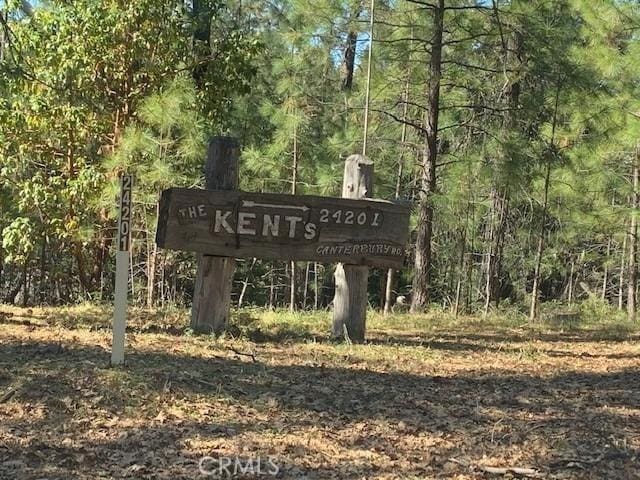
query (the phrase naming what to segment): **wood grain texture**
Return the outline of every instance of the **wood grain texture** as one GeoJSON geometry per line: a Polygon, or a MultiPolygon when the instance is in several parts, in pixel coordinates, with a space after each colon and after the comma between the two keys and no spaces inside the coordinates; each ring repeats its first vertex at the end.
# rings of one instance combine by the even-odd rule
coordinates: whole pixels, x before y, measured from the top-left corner
{"type": "Polygon", "coordinates": [[[347,265],[338,263],[334,272],[335,284],[335,289],[332,330],[332,336],[336,339],[343,339],[358,343],[364,342],[366,330],[367,292],[369,268],[365,266],[347,265]]]}
{"type": "MultiPolygon", "coordinates": [[[[170,189],[162,193],[157,239],[159,247],[233,257],[320,261],[399,268],[404,264],[410,210],[408,206],[379,200],[361,200],[326,197],[278,194],[261,194],[236,191],[209,191],[190,189],[170,189]]],[[[353,185],[353,192],[366,192],[370,185],[353,185]]]]}
{"type": "MultiPolygon", "coordinates": [[[[365,266],[338,264],[334,274],[336,290],[335,288],[332,333],[334,338],[344,338],[355,343],[362,343],[365,339],[366,328],[367,288],[369,269],[365,266]]],[[[373,174],[373,162],[362,155],[352,155],[346,158],[343,183],[343,197],[360,199],[372,196],[373,174]]],[[[403,231],[406,235],[408,224],[407,217],[407,226],[403,231]]]]}
{"type": "MultiPolygon", "coordinates": [[[[228,321],[230,310],[232,281],[235,270],[235,259],[226,257],[203,255],[199,255],[191,315],[191,327],[195,332],[204,333],[221,333],[225,328],[228,321]]],[[[239,145],[235,139],[227,137],[213,137],[209,142],[205,167],[205,185],[207,189],[227,189],[232,190],[238,187],[238,170],[240,150],[239,145]]],[[[164,204],[161,199],[160,216],[165,216],[169,213],[170,207],[164,204]]],[[[160,221],[157,235],[161,234],[160,221]]],[[[162,199],[166,198],[163,193],[162,199]]]]}
{"type": "Polygon", "coordinates": [[[207,255],[198,255],[198,271],[195,283],[191,317],[191,328],[195,331],[201,333],[219,333],[224,330],[229,320],[231,297],[232,281],[235,270],[235,259],[226,257],[219,257],[207,255]]]}

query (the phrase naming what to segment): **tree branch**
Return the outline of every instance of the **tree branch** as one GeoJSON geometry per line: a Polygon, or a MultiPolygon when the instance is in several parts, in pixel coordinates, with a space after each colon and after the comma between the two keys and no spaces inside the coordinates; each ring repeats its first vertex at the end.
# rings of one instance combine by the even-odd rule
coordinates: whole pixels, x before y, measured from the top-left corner
{"type": "Polygon", "coordinates": [[[455,105],[444,106],[440,107],[440,111],[445,110],[460,108],[476,109],[480,109],[487,110],[495,112],[506,112],[516,110],[518,109],[507,107],[502,108],[498,107],[493,107],[486,105],[463,104],[455,105]]]}
{"type": "MultiPolygon", "coordinates": [[[[465,68],[466,68],[493,73],[504,73],[504,71],[490,68],[477,65],[468,64],[454,60],[446,60],[441,63],[452,64],[465,68]]],[[[510,72],[514,72],[514,70],[505,69],[505,71],[510,72]]]]}
{"type": "Polygon", "coordinates": [[[418,0],[407,0],[408,3],[411,3],[415,4],[420,5],[423,7],[421,8],[430,9],[434,9],[437,7],[436,6],[427,2],[418,0]]]}
{"type": "Polygon", "coordinates": [[[405,124],[412,127],[421,133],[426,135],[427,131],[426,128],[420,124],[414,122],[410,120],[404,119],[392,113],[385,110],[377,109],[371,109],[371,111],[384,114],[390,117],[394,120],[402,124],[405,124]]]}

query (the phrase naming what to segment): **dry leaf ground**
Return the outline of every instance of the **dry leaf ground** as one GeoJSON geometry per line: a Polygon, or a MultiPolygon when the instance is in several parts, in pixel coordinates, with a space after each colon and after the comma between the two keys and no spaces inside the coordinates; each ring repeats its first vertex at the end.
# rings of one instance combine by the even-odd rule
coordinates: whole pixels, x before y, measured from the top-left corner
{"type": "MultiPolygon", "coordinates": [[[[636,328],[626,325],[519,327],[469,318],[455,321],[435,315],[416,318],[400,315],[388,320],[372,314],[368,345],[337,345],[325,340],[329,315],[291,315],[248,311],[236,315],[230,334],[220,339],[188,335],[186,311],[133,312],[126,368],[109,368],[109,310],[95,307],[26,310],[0,306],[0,479],[190,479],[221,478],[202,475],[197,466],[202,457],[239,457],[241,461],[272,459],[283,479],[461,479],[518,477],[516,467],[548,479],[640,479],[640,348],[636,328]],[[502,468],[502,473],[488,473],[485,467],[502,468]]],[[[240,474],[233,478],[271,478],[264,472],[240,474]]]]}

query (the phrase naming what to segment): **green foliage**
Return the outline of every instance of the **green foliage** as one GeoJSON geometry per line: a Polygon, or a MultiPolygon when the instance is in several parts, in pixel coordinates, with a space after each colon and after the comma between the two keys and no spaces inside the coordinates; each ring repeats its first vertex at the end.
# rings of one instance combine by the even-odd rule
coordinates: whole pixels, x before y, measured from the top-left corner
{"type": "MultiPolygon", "coordinates": [[[[138,119],[126,128],[117,149],[104,164],[106,170],[110,172],[126,172],[135,175],[137,201],[142,205],[154,205],[157,201],[159,192],[171,186],[189,186],[198,182],[206,147],[205,123],[194,106],[196,97],[196,89],[191,79],[184,76],[178,76],[158,92],[144,99],[139,106],[138,119]]],[[[113,193],[117,188],[117,176],[106,189],[103,196],[106,205],[113,205],[113,193]]]]}
{"type": "MultiPolygon", "coordinates": [[[[152,246],[158,193],[169,186],[199,186],[207,136],[222,133],[238,137],[242,146],[241,189],[290,193],[295,178],[297,193],[340,195],[344,158],[362,150],[368,50],[368,4],[349,0],[294,0],[272,3],[203,1],[194,13],[181,2],[72,0],[38,3],[31,17],[20,13],[18,2],[7,2],[8,42],[3,45],[0,66],[0,222],[5,280],[0,279],[0,290],[10,291],[25,267],[40,271],[42,284],[77,275],[83,286],[67,298],[108,292],[113,266],[108,252],[114,233],[119,173],[135,174],[135,299],[142,300],[158,253],[152,246]],[[349,39],[356,39],[352,87],[344,87],[349,39]]],[[[539,242],[542,235],[540,298],[544,301],[584,300],[584,317],[610,315],[606,309],[591,308],[581,282],[593,291],[603,290],[608,303],[616,303],[628,263],[623,246],[630,216],[631,172],[640,133],[637,72],[640,61],[640,43],[630,26],[640,19],[637,1],[522,1],[470,2],[447,0],[439,105],[426,105],[434,12],[399,2],[376,2],[367,154],[376,161],[375,197],[386,199],[420,197],[425,140],[425,116],[432,107],[439,110],[437,185],[427,202],[434,207],[432,292],[434,312],[450,312],[457,298],[461,312],[475,312],[484,306],[489,258],[499,261],[499,307],[487,314],[520,322],[531,292],[539,242]],[[504,218],[500,219],[497,198],[505,198],[504,218]],[[551,172],[548,193],[545,187],[546,168],[551,172]]],[[[287,297],[285,268],[271,261],[239,262],[236,285],[247,285],[244,303],[282,305],[287,297]]],[[[188,303],[193,279],[191,255],[167,253],[162,259],[161,297],[188,303]]],[[[318,277],[321,307],[328,304],[333,292],[329,265],[318,277]]],[[[373,271],[368,298],[377,303],[381,298],[383,271],[373,271]]],[[[393,291],[408,295],[411,269],[404,269],[393,291]]],[[[307,308],[316,286],[306,288],[307,308]]]]}
{"type": "MultiPolygon", "coordinates": [[[[218,1],[200,2],[211,32],[209,42],[194,44],[193,35],[201,20],[195,21],[183,3],[169,0],[135,2],[77,0],[39,3],[31,16],[23,16],[16,2],[7,5],[6,42],[2,47],[0,66],[0,180],[3,215],[0,219],[6,261],[25,261],[36,245],[46,244],[54,252],[72,252],[84,290],[94,289],[101,280],[113,228],[114,178],[130,165],[147,191],[137,199],[155,204],[158,191],[176,180],[184,184],[196,184],[199,176],[195,159],[202,158],[204,129],[224,122],[223,113],[234,93],[247,90],[253,70],[250,61],[261,45],[254,38],[220,14],[226,10],[218,1]],[[196,90],[186,78],[198,67],[200,86],[196,90]],[[128,128],[138,119],[147,126],[146,130],[128,128]],[[11,215],[5,219],[4,212],[10,209],[11,215]],[[6,198],[16,199],[10,205],[6,198]]],[[[58,264],[53,267],[72,271],[74,267],[58,264]]]]}
{"type": "Polygon", "coordinates": [[[4,228],[3,235],[2,248],[9,253],[5,256],[6,261],[24,264],[33,252],[35,247],[33,240],[36,236],[34,231],[34,227],[30,222],[28,218],[22,217],[17,217],[9,225],[4,228]]]}

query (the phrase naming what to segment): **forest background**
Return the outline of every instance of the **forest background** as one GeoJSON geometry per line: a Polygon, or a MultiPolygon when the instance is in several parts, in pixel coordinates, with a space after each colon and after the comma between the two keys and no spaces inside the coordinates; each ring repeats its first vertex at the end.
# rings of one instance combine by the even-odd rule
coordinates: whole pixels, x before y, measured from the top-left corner
{"type": "MultiPolygon", "coordinates": [[[[375,198],[406,198],[414,203],[407,267],[398,273],[372,269],[368,295],[372,308],[390,308],[398,295],[410,296],[412,312],[439,309],[468,314],[510,311],[536,319],[542,311],[587,303],[605,316],[625,309],[630,320],[636,319],[640,99],[637,72],[640,67],[640,4],[626,0],[430,0],[348,0],[118,1],[71,0],[30,3],[12,0],[0,3],[0,301],[28,306],[111,301],[113,293],[118,177],[123,171],[135,174],[131,285],[133,302],[147,307],[191,304],[196,261],[192,254],[157,249],[154,239],[159,192],[170,186],[201,187],[207,138],[222,134],[237,137],[242,147],[240,188],[251,191],[340,196],[344,158],[363,151],[363,124],[368,117],[367,155],[376,162],[375,198]],[[369,115],[364,114],[368,91],[369,115]]],[[[233,304],[304,309],[326,309],[333,297],[333,265],[244,259],[238,263],[233,292],[233,304]]]]}

